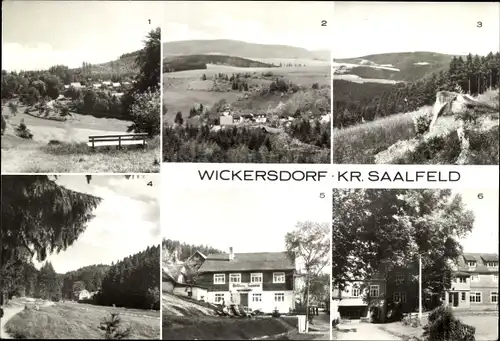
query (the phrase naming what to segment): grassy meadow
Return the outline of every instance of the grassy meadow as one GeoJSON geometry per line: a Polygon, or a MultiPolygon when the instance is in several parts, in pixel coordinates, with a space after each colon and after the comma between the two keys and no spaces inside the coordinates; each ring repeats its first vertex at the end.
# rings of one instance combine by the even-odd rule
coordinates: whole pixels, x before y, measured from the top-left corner
{"type": "Polygon", "coordinates": [[[149,140],[145,149],[135,146],[123,147],[120,151],[114,147],[100,147],[93,150],[87,146],[88,136],[125,133],[131,122],[121,120],[105,118],[98,118],[88,115],[80,115],[72,112],[73,119],[64,122],[35,117],[24,113],[25,107],[20,106],[17,113],[13,114],[8,107],[4,105],[3,114],[7,122],[7,127],[1,139],[2,161],[1,171],[9,173],[20,172],[32,173],[59,172],[90,172],[94,173],[105,172],[127,172],[142,173],[159,172],[160,150],[160,141],[159,137],[149,140]],[[17,136],[14,129],[23,121],[34,136],[30,139],[25,139],[17,136]]]}
{"type": "Polygon", "coordinates": [[[66,302],[45,307],[41,307],[39,311],[34,310],[30,308],[24,310],[10,319],[6,324],[5,328],[7,332],[15,338],[34,339],[100,339],[104,338],[104,333],[99,328],[103,319],[109,317],[111,312],[116,312],[120,313],[121,323],[122,328],[131,327],[130,339],[159,339],[160,335],[160,313],[157,311],[147,311],[99,306],[66,302]]]}
{"type": "MultiPolygon", "coordinates": [[[[251,92],[257,90],[262,86],[271,83],[272,79],[283,77],[286,81],[290,81],[295,84],[310,87],[315,83],[322,85],[330,85],[330,68],[328,62],[281,59],[263,59],[259,61],[268,63],[272,62],[276,64],[283,63],[299,63],[307,65],[303,67],[250,68],[219,65],[208,65],[206,70],[190,70],[163,74],[163,101],[167,112],[164,116],[165,123],[172,123],[176,114],[180,111],[185,119],[189,116],[189,111],[193,106],[201,104],[209,107],[223,98],[229,103],[234,103],[236,107],[239,101],[243,98],[245,92],[235,91],[230,90],[230,83],[217,84],[222,91],[213,91],[213,76],[217,74],[222,73],[230,75],[234,73],[251,74],[247,81],[251,92]],[[262,73],[271,72],[274,77],[261,77],[262,73]],[[200,80],[205,73],[207,80],[200,80]]],[[[254,109],[267,108],[269,103],[255,103],[254,109]]],[[[273,101],[273,107],[279,103],[279,98],[273,101]]]]}

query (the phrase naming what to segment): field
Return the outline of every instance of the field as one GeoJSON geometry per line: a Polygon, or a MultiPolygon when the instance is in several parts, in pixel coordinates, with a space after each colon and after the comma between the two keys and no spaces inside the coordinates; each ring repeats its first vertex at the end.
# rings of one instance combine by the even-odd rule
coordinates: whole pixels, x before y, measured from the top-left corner
{"type": "Polygon", "coordinates": [[[4,106],[2,112],[7,122],[7,127],[2,139],[2,172],[138,172],[159,172],[159,139],[148,141],[147,149],[131,148],[120,150],[105,148],[99,148],[93,151],[86,145],[89,135],[97,135],[125,133],[131,122],[121,120],[105,118],[98,118],[88,115],[81,115],[73,113],[73,119],[65,122],[50,120],[31,116],[24,113],[25,107],[19,106],[19,113],[12,115],[8,106],[4,106]],[[33,140],[24,139],[15,135],[14,128],[20,124],[22,119],[33,135],[33,140]]]}
{"type": "MultiPolygon", "coordinates": [[[[222,73],[230,75],[234,73],[249,73],[253,76],[248,79],[248,85],[257,87],[261,85],[270,83],[270,79],[263,79],[260,73],[273,72],[274,78],[283,76],[285,80],[291,81],[295,84],[311,87],[315,83],[322,85],[330,85],[330,67],[328,62],[280,59],[261,59],[260,61],[269,63],[272,62],[276,64],[289,62],[307,65],[303,67],[250,68],[246,68],[218,65],[208,65],[206,70],[193,70],[168,73],[164,74],[163,79],[164,91],[164,104],[168,111],[164,118],[167,123],[172,123],[175,116],[180,110],[184,117],[188,117],[190,109],[195,105],[203,104],[205,106],[210,106],[223,98],[229,103],[236,102],[239,98],[243,97],[244,92],[234,91],[225,91],[221,92],[213,91],[209,91],[212,87],[213,83],[212,79],[215,74],[222,73]],[[200,80],[204,73],[207,77],[207,81],[200,80]]],[[[275,101],[274,106],[277,105],[279,101],[275,101]]]]}
{"type": "Polygon", "coordinates": [[[135,339],[159,339],[160,335],[160,328],[159,324],[160,314],[158,311],[145,311],[129,309],[98,306],[68,302],[63,303],[57,303],[51,306],[41,307],[39,311],[31,309],[25,310],[16,315],[7,322],[5,327],[8,333],[17,338],[46,339],[100,339],[104,338],[103,332],[99,328],[100,324],[104,318],[109,317],[111,311],[120,313],[123,328],[130,326],[131,330],[130,338],[135,339]]]}

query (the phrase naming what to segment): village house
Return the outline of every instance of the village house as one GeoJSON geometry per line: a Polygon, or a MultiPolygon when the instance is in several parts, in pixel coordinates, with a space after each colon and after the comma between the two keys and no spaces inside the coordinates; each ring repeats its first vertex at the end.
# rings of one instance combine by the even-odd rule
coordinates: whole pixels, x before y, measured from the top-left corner
{"type": "Polygon", "coordinates": [[[84,300],[89,299],[93,296],[92,295],[88,290],[84,289],[76,293],[78,300],[84,300]]]}
{"type": "Polygon", "coordinates": [[[219,119],[220,121],[220,126],[234,125],[232,124],[234,124],[233,120],[233,116],[231,115],[221,115],[219,119]]]}
{"type": "MultiPolygon", "coordinates": [[[[402,312],[413,312],[417,310],[419,305],[418,288],[418,273],[409,269],[397,269],[392,271],[390,276],[378,279],[362,280],[348,284],[345,290],[341,292],[334,288],[332,294],[332,300],[337,304],[340,317],[354,319],[370,316],[370,312],[376,306],[376,317],[384,322],[388,304],[398,303],[402,312]]],[[[424,309],[435,306],[436,302],[442,301],[444,305],[449,306],[453,309],[488,310],[498,310],[498,254],[474,253],[463,253],[457,260],[453,267],[451,288],[443,293],[441,297],[436,297],[423,288],[423,299],[422,304],[424,309]]]]}
{"type": "Polygon", "coordinates": [[[282,313],[286,313],[295,308],[295,276],[295,264],[289,258],[287,252],[239,253],[234,253],[232,247],[227,254],[209,254],[199,268],[196,283],[207,288],[207,302],[218,304],[240,304],[252,310],[259,310],[265,313],[272,313],[276,308],[282,313]]]}
{"type": "Polygon", "coordinates": [[[83,87],[81,83],[79,82],[73,82],[68,86],[75,87],[73,88],[79,89],[83,87]]]}
{"type": "Polygon", "coordinates": [[[445,293],[444,303],[454,309],[464,309],[481,310],[498,309],[498,254],[482,253],[465,253],[459,258],[454,270],[454,278],[450,290],[445,293]]]}

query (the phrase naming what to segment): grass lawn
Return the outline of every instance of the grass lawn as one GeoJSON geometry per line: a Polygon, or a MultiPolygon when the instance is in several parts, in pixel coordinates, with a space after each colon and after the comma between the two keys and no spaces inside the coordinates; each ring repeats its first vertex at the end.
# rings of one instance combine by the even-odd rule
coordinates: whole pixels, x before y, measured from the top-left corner
{"type": "Polygon", "coordinates": [[[19,113],[13,115],[6,105],[3,109],[3,114],[7,121],[7,127],[1,139],[2,161],[1,172],[13,173],[78,172],[105,173],[144,173],[159,172],[160,166],[160,138],[149,140],[146,149],[134,147],[126,147],[121,150],[103,147],[93,150],[86,145],[89,135],[101,135],[125,133],[131,122],[121,120],[105,118],[98,118],[88,115],[73,114],[73,119],[65,122],[44,119],[22,113],[25,107],[19,106],[19,113]],[[14,130],[22,120],[33,135],[33,140],[24,139],[17,136],[14,130]],[[52,141],[58,141],[58,144],[48,144],[52,141]]]}
{"type": "Polygon", "coordinates": [[[246,340],[258,337],[262,337],[282,334],[286,332],[292,332],[296,329],[283,319],[267,317],[265,318],[239,318],[223,317],[201,316],[168,316],[164,315],[162,323],[162,339],[168,340],[246,340]]]}
{"type": "Polygon", "coordinates": [[[102,172],[117,173],[158,173],[160,168],[160,137],[150,140],[146,148],[128,147],[118,150],[114,147],[101,147],[93,150],[84,143],[78,142],[49,145],[24,139],[14,136],[7,135],[2,137],[1,144],[2,173],[6,172],[11,173],[17,172],[26,173],[63,173],[67,172],[78,173],[85,172],[98,173],[102,172]]]}
{"type": "Polygon", "coordinates": [[[18,314],[8,321],[5,327],[7,331],[16,338],[41,339],[100,339],[104,338],[103,332],[99,328],[100,324],[105,317],[109,317],[111,311],[120,313],[123,328],[131,327],[130,339],[159,339],[160,335],[160,329],[159,312],[155,312],[96,306],[84,304],[68,303],[58,303],[49,307],[41,307],[39,312],[31,309],[25,310],[18,314]]]}

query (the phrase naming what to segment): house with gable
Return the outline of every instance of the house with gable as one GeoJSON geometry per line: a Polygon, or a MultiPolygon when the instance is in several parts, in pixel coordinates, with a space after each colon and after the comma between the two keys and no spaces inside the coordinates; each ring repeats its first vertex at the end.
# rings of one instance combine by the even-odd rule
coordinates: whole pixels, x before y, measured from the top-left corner
{"type": "Polygon", "coordinates": [[[286,313],[295,308],[295,262],[291,260],[286,252],[235,253],[231,247],[229,253],[215,254],[208,254],[198,270],[196,283],[207,288],[207,302],[217,304],[240,304],[254,310],[259,310],[265,313],[272,313],[276,308],[282,313],[286,313]]]}
{"type": "Polygon", "coordinates": [[[486,253],[463,253],[458,259],[454,267],[454,274],[450,290],[445,292],[444,303],[454,309],[488,310],[493,309],[498,309],[498,263],[499,261],[498,254],[486,253]]]}

